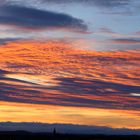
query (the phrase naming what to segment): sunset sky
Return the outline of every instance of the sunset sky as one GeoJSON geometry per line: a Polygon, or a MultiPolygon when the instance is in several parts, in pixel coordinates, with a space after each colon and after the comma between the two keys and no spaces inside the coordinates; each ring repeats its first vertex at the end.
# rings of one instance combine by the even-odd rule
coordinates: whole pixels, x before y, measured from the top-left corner
{"type": "Polygon", "coordinates": [[[29,0],[25,1],[21,0],[1,0],[0,7],[0,123],[5,122],[36,122],[54,124],[52,123],[64,124],[85,125],[117,128],[140,129],[140,0],[29,0]]]}

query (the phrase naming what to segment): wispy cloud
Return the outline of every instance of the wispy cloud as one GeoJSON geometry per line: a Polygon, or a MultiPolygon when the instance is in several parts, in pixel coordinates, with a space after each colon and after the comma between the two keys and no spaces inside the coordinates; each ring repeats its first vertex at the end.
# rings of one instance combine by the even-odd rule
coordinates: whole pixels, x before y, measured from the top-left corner
{"type": "Polygon", "coordinates": [[[139,86],[138,70],[139,68],[139,51],[132,51],[100,52],[93,52],[82,50],[76,49],[69,43],[61,41],[35,42],[22,41],[7,44],[2,46],[0,52],[0,56],[1,68],[15,73],[1,75],[1,94],[0,98],[9,101],[23,102],[41,104],[53,104],[58,105],[91,107],[119,109],[129,109],[138,110],[140,106],[139,99],[130,93],[138,93],[140,89],[139,86]],[[16,85],[18,81],[19,85],[17,87],[16,85]],[[135,105],[130,103],[135,102],[135,105]]]}
{"type": "Polygon", "coordinates": [[[139,45],[140,43],[140,39],[138,38],[115,38],[117,39],[112,39],[112,42],[116,44],[121,44],[124,45],[122,44],[133,45],[139,45]]]}
{"type": "Polygon", "coordinates": [[[10,42],[16,41],[21,39],[18,38],[0,38],[0,45],[10,42]]]}
{"type": "Polygon", "coordinates": [[[139,35],[140,35],[140,31],[138,31],[134,34],[139,35]]]}
{"type": "MultiPolygon", "coordinates": [[[[127,5],[130,3],[130,0],[100,0],[102,1],[96,0],[75,0],[77,1],[71,0],[66,0],[68,1],[64,0],[58,0],[60,1],[54,0],[39,0],[38,2],[38,0],[35,2],[42,3],[53,3],[58,4],[73,3],[79,3],[88,4],[93,6],[97,5],[95,6],[107,7],[105,8],[112,7],[112,8],[115,7],[127,5]]],[[[23,1],[20,0],[12,0],[12,2],[19,3],[23,1]]],[[[27,1],[31,3],[34,1],[32,0],[27,1]]],[[[7,2],[11,2],[11,0],[7,0],[7,2]]]]}
{"type": "Polygon", "coordinates": [[[105,27],[103,27],[99,29],[99,32],[107,34],[115,34],[115,32],[111,30],[112,29],[105,27]]]}

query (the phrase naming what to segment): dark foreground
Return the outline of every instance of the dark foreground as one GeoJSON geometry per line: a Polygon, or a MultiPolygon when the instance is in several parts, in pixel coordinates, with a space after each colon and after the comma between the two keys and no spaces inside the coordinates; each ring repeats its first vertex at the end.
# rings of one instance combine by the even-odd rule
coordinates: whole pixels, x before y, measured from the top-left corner
{"type": "Polygon", "coordinates": [[[33,133],[21,131],[14,131],[12,132],[0,132],[0,140],[140,140],[140,136],[134,135],[129,135],[125,136],[127,135],[122,136],[114,135],[108,136],[110,135],[75,135],[63,134],[59,134],[43,133],[33,133]]]}

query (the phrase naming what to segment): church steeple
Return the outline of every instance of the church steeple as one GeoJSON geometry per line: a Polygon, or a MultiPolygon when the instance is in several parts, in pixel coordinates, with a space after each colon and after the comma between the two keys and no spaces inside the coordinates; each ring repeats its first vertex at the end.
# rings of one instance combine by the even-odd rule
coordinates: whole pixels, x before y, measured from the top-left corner
{"type": "Polygon", "coordinates": [[[53,134],[54,135],[56,135],[56,129],[54,127],[53,134]]]}

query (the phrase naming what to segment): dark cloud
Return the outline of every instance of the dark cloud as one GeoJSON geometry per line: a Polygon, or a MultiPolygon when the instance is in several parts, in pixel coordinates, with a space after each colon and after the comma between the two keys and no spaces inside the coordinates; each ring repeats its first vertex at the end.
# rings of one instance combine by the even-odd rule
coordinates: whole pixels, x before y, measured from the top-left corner
{"type": "Polygon", "coordinates": [[[133,97],[129,94],[133,93],[137,93],[140,91],[140,87],[120,84],[102,81],[100,80],[87,80],[80,78],[56,78],[55,80],[60,83],[56,86],[44,87],[34,83],[25,81],[23,80],[19,80],[12,78],[8,78],[3,75],[7,73],[7,71],[0,70],[0,100],[4,101],[15,102],[27,103],[42,104],[61,105],[68,106],[89,107],[105,108],[114,109],[128,109],[139,110],[140,106],[138,97],[133,97]],[[21,83],[21,85],[11,84],[14,82],[21,83]],[[42,89],[47,94],[43,94],[42,89]],[[58,95],[56,91],[60,93],[58,95]],[[7,81],[6,83],[2,81],[7,81]],[[29,85],[24,85],[24,84],[28,84],[29,85]]]}
{"type": "Polygon", "coordinates": [[[20,40],[19,38],[0,38],[0,45],[3,44],[4,44],[15,41],[20,40]]]}
{"type": "MultiPolygon", "coordinates": [[[[38,3],[45,4],[46,4],[47,7],[47,4],[55,4],[62,5],[74,3],[77,4],[82,4],[86,5],[84,4],[91,6],[95,6],[104,8],[108,8],[123,7],[129,5],[130,5],[134,2],[131,0],[29,0],[26,2],[21,1],[23,0],[4,0],[7,2],[5,3],[15,4],[22,5],[20,4],[34,5],[35,3],[40,4],[38,3]]],[[[136,0],[133,1],[137,2],[136,0]]]]}
{"type": "Polygon", "coordinates": [[[4,74],[8,73],[8,72],[4,70],[0,70],[0,76],[4,74]]]}
{"type": "Polygon", "coordinates": [[[73,17],[62,13],[58,13],[49,11],[38,10],[33,8],[22,7],[18,6],[1,6],[0,9],[0,24],[19,27],[25,29],[32,29],[36,30],[45,29],[61,29],[59,28],[76,31],[83,32],[87,30],[87,27],[83,21],[79,19],[73,17]]]}
{"type": "Polygon", "coordinates": [[[113,41],[113,42],[121,44],[121,43],[124,44],[140,44],[140,39],[138,38],[118,38],[110,40],[113,41]]]}
{"type": "Polygon", "coordinates": [[[115,7],[127,5],[130,3],[130,0],[75,0],[77,1],[73,0],[66,0],[68,1],[64,0],[58,0],[60,1],[56,0],[40,0],[40,2],[47,3],[47,2],[60,4],[63,3],[63,4],[66,3],[81,3],[90,4],[91,5],[92,3],[93,7],[95,4],[95,6],[108,7],[115,7]]]}

